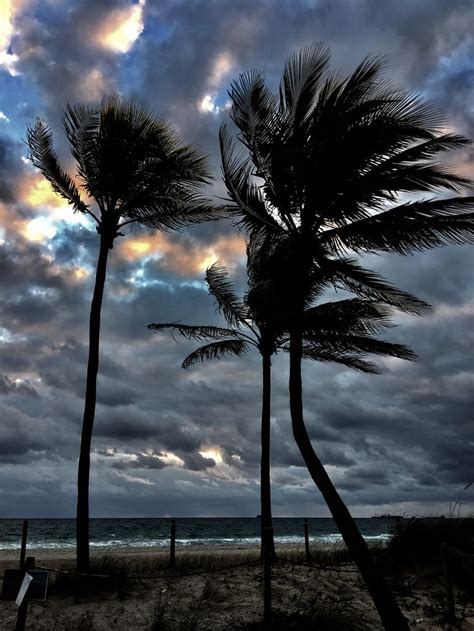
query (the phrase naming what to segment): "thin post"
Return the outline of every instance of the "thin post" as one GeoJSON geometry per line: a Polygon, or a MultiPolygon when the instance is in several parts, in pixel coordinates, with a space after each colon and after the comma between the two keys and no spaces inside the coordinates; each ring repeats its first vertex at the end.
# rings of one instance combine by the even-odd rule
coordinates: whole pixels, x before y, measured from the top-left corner
{"type": "Polygon", "coordinates": [[[171,525],[170,548],[170,569],[174,569],[175,567],[175,552],[176,530],[176,521],[175,519],[171,519],[171,525]]]}
{"type": "Polygon", "coordinates": [[[26,546],[27,544],[28,526],[28,522],[26,519],[23,523],[22,533],[21,546],[19,565],[20,569],[23,569],[25,566],[26,546]]]}
{"type": "MultiPolygon", "coordinates": [[[[26,593],[18,609],[15,631],[25,631],[28,607],[28,599],[26,593]]],[[[34,568],[35,564],[35,557],[26,557],[26,562],[23,558],[23,567],[27,573],[27,571],[34,568]]],[[[24,522],[24,524],[28,524],[28,522],[24,522]]]]}
{"type": "Polygon", "coordinates": [[[447,546],[444,542],[441,546],[441,556],[442,562],[445,581],[446,602],[445,617],[445,621],[449,623],[455,623],[455,609],[453,589],[449,568],[447,550],[447,546]]]}
{"type": "Polygon", "coordinates": [[[309,528],[308,519],[304,519],[304,528],[305,548],[305,552],[306,562],[308,562],[309,563],[311,559],[309,543],[309,528]]]}

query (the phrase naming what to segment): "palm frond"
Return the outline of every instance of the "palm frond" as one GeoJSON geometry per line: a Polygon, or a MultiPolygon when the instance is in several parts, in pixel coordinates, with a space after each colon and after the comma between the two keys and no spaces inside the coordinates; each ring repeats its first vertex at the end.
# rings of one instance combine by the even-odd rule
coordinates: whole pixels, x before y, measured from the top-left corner
{"type": "Polygon", "coordinates": [[[157,228],[163,231],[181,230],[189,226],[209,221],[225,218],[229,217],[229,209],[224,205],[216,206],[210,201],[198,195],[181,194],[174,197],[172,192],[170,196],[163,197],[157,196],[153,199],[148,199],[144,205],[136,199],[132,208],[128,208],[122,213],[126,217],[135,220],[148,227],[157,228]]]}
{"type": "Polygon", "coordinates": [[[222,312],[227,322],[233,327],[237,327],[245,322],[248,314],[244,305],[238,298],[231,282],[227,271],[223,266],[216,262],[206,270],[206,279],[209,288],[209,292],[215,299],[218,306],[218,310],[222,312]]]}
{"type": "Polygon", "coordinates": [[[74,211],[79,211],[85,213],[89,213],[89,208],[82,200],[78,190],[71,177],[62,168],[59,163],[53,144],[52,132],[46,122],[38,118],[35,125],[27,127],[27,141],[29,148],[29,156],[34,166],[38,168],[51,185],[54,192],[59,195],[74,207],[74,211]]]}
{"type": "Polygon", "coordinates": [[[182,335],[185,339],[192,340],[202,340],[231,337],[239,337],[239,332],[235,330],[206,325],[188,325],[177,322],[170,323],[153,323],[148,325],[148,328],[158,333],[164,330],[171,329],[172,334],[176,331],[182,335]]]}
{"type": "Polygon", "coordinates": [[[240,224],[253,231],[268,230],[277,231],[281,230],[280,226],[268,212],[260,190],[253,180],[251,162],[241,153],[236,153],[235,144],[225,124],[222,124],[219,130],[219,139],[221,154],[221,164],[224,182],[230,197],[236,205],[232,214],[241,216],[240,224]]]}
{"type": "Polygon", "coordinates": [[[383,251],[394,252],[405,255],[413,251],[422,251],[435,247],[450,244],[474,244],[474,197],[457,197],[459,198],[439,199],[406,203],[368,218],[362,219],[351,224],[328,230],[321,234],[321,243],[330,244],[335,253],[350,249],[359,252],[383,251]]]}
{"type": "Polygon", "coordinates": [[[320,264],[328,276],[333,278],[334,283],[362,297],[386,303],[403,312],[418,315],[427,315],[432,309],[429,304],[413,295],[403,291],[387,282],[382,276],[359,265],[354,259],[347,258],[329,259],[320,260],[320,264]]]}
{"type": "Polygon", "coordinates": [[[276,99],[265,83],[265,78],[262,72],[250,71],[240,75],[236,81],[232,82],[229,92],[229,96],[232,104],[231,117],[242,134],[242,140],[251,153],[257,165],[263,167],[259,160],[258,146],[271,139],[270,131],[273,127],[276,99]]]}
{"type": "Polygon", "coordinates": [[[344,335],[357,332],[362,333],[375,333],[385,328],[392,326],[390,320],[393,310],[385,304],[371,300],[364,300],[357,297],[343,300],[326,302],[305,310],[303,319],[304,335],[322,338],[326,335],[332,333],[344,335]]]}
{"type": "Polygon", "coordinates": [[[80,103],[73,105],[68,104],[63,117],[63,127],[71,148],[71,152],[77,163],[77,172],[88,195],[95,198],[101,210],[105,207],[106,202],[100,194],[100,184],[101,175],[97,152],[97,139],[100,122],[100,112],[80,103]]]}
{"type": "Polygon", "coordinates": [[[312,347],[308,346],[303,348],[303,359],[307,359],[316,361],[336,363],[341,364],[349,368],[357,370],[364,373],[373,374],[380,374],[381,370],[377,365],[362,358],[356,355],[341,352],[339,353],[323,350],[317,347],[312,347]]]}
{"type": "Polygon", "coordinates": [[[305,47],[290,57],[285,66],[280,87],[280,111],[292,110],[293,124],[297,126],[310,116],[314,107],[317,92],[321,78],[329,63],[330,53],[327,47],[320,45],[311,45],[305,47]]]}
{"type": "Polygon", "coordinates": [[[229,340],[226,340],[214,342],[203,346],[187,356],[181,365],[185,369],[194,364],[205,360],[220,359],[227,356],[239,356],[248,351],[248,344],[242,340],[233,339],[229,340]]]}
{"type": "Polygon", "coordinates": [[[368,336],[348,335],[345,341],[347,345],[347,350],[360,352],[366,354],[372,354],[392,357],[409,361],[413,361],[417,359],[416,353],[406,345],[384,341],[368,336]]]}

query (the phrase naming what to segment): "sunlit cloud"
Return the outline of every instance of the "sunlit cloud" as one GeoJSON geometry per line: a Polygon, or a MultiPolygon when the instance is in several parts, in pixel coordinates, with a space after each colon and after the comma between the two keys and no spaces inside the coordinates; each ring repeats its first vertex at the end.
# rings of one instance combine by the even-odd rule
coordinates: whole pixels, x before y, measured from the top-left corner
{"type": "Polygon", "coordinates": [[[100,70],[94,68],[87,73],[87,74],[80,78],[80,92],[85,95],[87,101],[99,101],[109,89],[108,84],[100,70]]]}
{"type": "Polygon", "coordinates": [[[2,111],[0,111],[0,121],[9,122],[10,122],[10,118],[2,111]]]}
{"type": "Polygon", "coordinates": [[[130,237],[120,243],[120,254],[128,260],[137,260],[149,257],[160,259],[163,266],[182,276],[188,276],[203,273],[210,265],[219,260],[231,270],[245,257],[245,240],[236,234],[229,237],[220,237],[206,246],[199,244],[174,242],[161,232],[156,234],[139,237],[130,237]]]}
{"type": "Polygon", "coordinates": [[[41,175],[27,177],[20,186],[20,194],[22,201],[33,207],[37,208],[42,207],[63,208],[68,206],[67,202],[53,191],[49,182],[41,175]]]}
{"type": "Polygon", "coordinates": [[[28,240],[35,242],[43,242],[44,240],[51,239],[55,236],[57,230],[48,217],[40,216],[25,223],[24,227],[23,234],[28,240]]]}
{"type": "Polygon", "coordinates": [[[10,49],[12,39],[15,33],[14,20],[16,15],[23,6],[22,0],[1,0],[0,5],[0,67],[7,71],[10,75],[14,76],[19,74],[15,67],[18,60],[18,56],[12,53],[10,49]]]}
{"type": "Polygon", "coordinates": [[[215,447],[211,447],[213,448],[207,448],[201,451],[199,451],[199,453],[203,458],[210,459],[214,460],[214,461],[217,465],[222,463],[223,462],[223,458],[219,448],[215,447]]]}
{"type": "Polygon", "coordinates": [[[208,84],[211,87],[218,88],[222,83],[231,69],[233,65],[233,58],[229,52],[224,51],[217,56],[212,67],[211,73],[209,77],[208,84]]]}
{"type": "Polygon", "coordinates": [[[151,486],[155,485],[155,483],[148,479],[130,475],[131,474],[115,472],[115,475],[120,478],[124,479],[128,482],[147,486],[151,486]]]}
{"type": "Polygon", "coordinates": [[[233,67],[233,60],[232,56],[229,52],[225,51],[218,54],[212,65],[210,74],[206,83],[206,94],[197,102],[197,109],[203,113],[212,113],[216,114],[220,111],[229,107],[230,103],[227,101],[223,107],[216,104],[219,89],[233,67]]]}
{"type": "Polygon", "coordinates": [[[88,278],[90,275],[90,271],[82,267],[77,267],[72,270],[72,275],[76,282],[81,282],[88,278]]]}
{"type": "Polygon", "coordinates": [[[117,53],[128,53],[144,29],[144,18],[143,13],[146,0],[140,0],[127,8],[112,11],[109,17],[96,35],[97,40],[102,46],[111,50],[117,53]]]}
{"type": "Polygon", "coordinates": [[[217,108],[215,104],[211,95],[205,95],[202,99],[198,104],[198,110],[201,112],[215,112],[217,108]]]}
{"type": "Polygon", "coordinates": [[[157,456],[155,456],[167,465],[170,466],[183,467],[185,463],[181,458],[171,452],[162,452],[157,456]]]}
{"type": "Polygon", "coordinates": [[[80,212],[74,213],[72,207],[61,197],[53,191],[50,184],[41,174],[27,172],[18,179],[17,184],[18,201],[34,211],[36,216],[32,219],[24,219],[16,215],[15,207],[0,206],[0,223],[11,232],[20,234],[30,241],[39,242],[53,238],[64,222],[74,225],[90,226],[90,220],[80,212]]]}

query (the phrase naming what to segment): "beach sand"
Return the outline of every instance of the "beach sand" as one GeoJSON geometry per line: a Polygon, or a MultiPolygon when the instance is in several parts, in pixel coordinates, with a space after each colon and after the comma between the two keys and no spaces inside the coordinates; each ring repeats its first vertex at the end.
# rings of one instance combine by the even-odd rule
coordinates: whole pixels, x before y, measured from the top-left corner
{"type": "MultiPolygon", "coordinates": [[[[261,622],[263,573],[258,561],[259,551],[256,547],[194,547],[177,548],[176,571],[167,570],[168,551],[144,549],[101,550],[94,558],[93,564],[98,573],[111,575],[113,580],[97,579],[93,586],[79,588],[72,584],[74,575],[51,573],[50,592],[46,602],[29,602],[27,629],[42,631],[132,630],[136,629],[190,631],[195,630],[232,631],[252,622],[256,630],[261,622]]],[[[277,629],[365,629],[369,631],[381,628],[378,618],[358,573],[350,562],[338,560],[341,554],[319,549],[313,552],[320,566],[310,567],[304,564],[304,551],[299,547],[287,546],[277,551],[282,560],[273,567],[273,606],[280,624],[277,629]],[[303,626],[290,626],[298,618],[303,626]],[[303,622],[310,616],[312,623],[303,622]]],[[[442,575],[435,569],[425,569],[417,573],[407,573],[391,578],[399,602],[412,628],[423,630],[445,629],[442,619],[444,605],[442,575]]],[[[29,550],[28,555],[35,556],[36,565],[43,568],[72,570],[74,566],[74,550],[29,550]]],[[[456,592],[457,614],[465,619],[455,628],[472,631],[474,627],[474,604],[465,601],[465,595],[456,592]]],[[[17,608],[14,602],[0,602],[0,630],[5,631],[15,628],[17,608]]],[[[1,551],[0,556],[0,576],[6,568],[18,566],[18,551],[1,551]]]]}

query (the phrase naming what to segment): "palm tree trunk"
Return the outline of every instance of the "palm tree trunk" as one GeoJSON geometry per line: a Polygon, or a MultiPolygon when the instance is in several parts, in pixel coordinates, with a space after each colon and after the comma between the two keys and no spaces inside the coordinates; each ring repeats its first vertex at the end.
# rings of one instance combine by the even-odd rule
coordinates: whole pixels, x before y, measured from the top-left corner
{"type": "Polygon", "coordinates": [[[261,429],[261,554],[262,558],[268,557],[275,558],[275,553],[274,538],[272,524],[271,491],[270,468],[270,445],[271,397],[271,359],[269,354],[262,354],[262,406],[261,429]]]}
{"type": "Polygon", "coordinates": [[[89,489],[90,467],[90,452],[96,402],[96,387],[99,362],[99,346],[101,309],[106,273],[107,261],[110,244],[109,240],[102,236],[96,272],[95,284],[90,312],[89,349],[85,402],[78,469],[78,491],[76,529],[77,539],[77,571],[82,572],[89,572],[89,489]]]}
{"type": "Polygon", "coordinates": [[[262,408],[261,431],[261,554],[264,564],[263,602],[264,606],[263,616],[264,620],[264,629],[270,629],[272,617],[272,562],[275,556],[275,551],[272,524],[271,495],[270,466],[271,402],[271,356],[265,352],[262,356],[262,408]]]}
{"type": "Polygon", "coordinates": [[[290,342],[290,376],[289,380],[290,400],[290,408],[292,420],[293,434],[311,476],[321,492],[353,559],[359,570],[377,609],[385,629],[391,631],[408,631],[409,627],[391,591],[376,565],[366,543],[349,511],[333,485],[324,467],[314,451],[305,427],[303,413],[301,369],[302,355],[302,336],[300,330],[296,329],[291,333],[290,342]]]}

